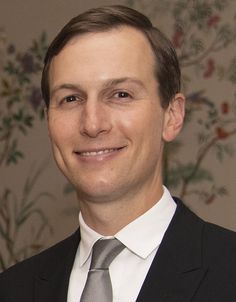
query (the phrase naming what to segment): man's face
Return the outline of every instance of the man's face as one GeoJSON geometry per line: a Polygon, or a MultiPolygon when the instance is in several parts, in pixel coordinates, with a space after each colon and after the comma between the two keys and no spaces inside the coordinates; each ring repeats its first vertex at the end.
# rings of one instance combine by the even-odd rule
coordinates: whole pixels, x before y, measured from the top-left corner
{"type": "Polygon", "coordinates": [[[75,186],[80,199],[98,202],[104,202],[123,198],[147,191],[154,187],[161,189],[161,158],[163,143],[163,134],[165,130],[165,113],[160,104],[158,93],[158,84],[154,75],[155,63],[152,51],[145,37],[138,31],[130,27],[123,27],[106,32],[89,34],[73,38],[52,61],[49,76],[51,101],[48,113],[48,125],[55,158],[59,167],[66,176],[75,186]]]}

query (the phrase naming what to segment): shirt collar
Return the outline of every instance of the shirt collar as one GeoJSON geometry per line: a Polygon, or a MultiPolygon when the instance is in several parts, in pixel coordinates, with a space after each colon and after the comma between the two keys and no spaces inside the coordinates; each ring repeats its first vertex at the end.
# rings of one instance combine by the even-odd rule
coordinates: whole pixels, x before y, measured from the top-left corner
{"type": "MultiPolygon", "coordinates": [[[[152,251],[159,246],[171,220],[174,214],[176,207],[175,203],[166,187],[163,187],[164,191],[162,197],[155,205],[142,215],[130,223],[118,232],[114,237],[120,241],[131,251],[143,259],[147,258],[152,251]]],[[[79,265],[82,266],[86,262],[90,255],[94,243],[101,238],[113,238],[111,237],[104,237],[89,227],[84,221],[81,212],[79,215],[79,219],[81,234],[81,241],[79,247],[79,265]]]]}
{"type": "Polygon", "coordinates": [[[79,220],[81,236],[81,239],[79,247],[79,265],[82,266],[87,260],[88,259],[91,252],[93,246],[95,242],[103,237],[103,236],[98,233],[92,229],[85,223],[81,213],[80,211],[79,216],[79,220]]]}

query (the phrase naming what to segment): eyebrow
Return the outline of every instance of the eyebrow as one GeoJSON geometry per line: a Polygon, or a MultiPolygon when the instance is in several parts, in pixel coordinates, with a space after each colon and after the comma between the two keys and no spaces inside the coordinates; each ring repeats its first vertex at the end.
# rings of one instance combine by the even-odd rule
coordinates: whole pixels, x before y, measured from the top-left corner
{"type": "Polygon", "coordinates": [[[113,86],[115,86],[119,84],[127,82],[136,84],[137,85],[142,86],[144,89],[144,85],[142,81],[136,78],[126,77],[121,77],[123,78],[111,79],[105,82],[103,86],[106,88],[113,86]]]}
{"type": "MultiPolygon", "coordinates": [[[[145,87],[142,81],[136,78],[127,77],[123,77],[121,78],[110,79],[106,81],[105,81],[103,85],[103,89],[106,89],[110,87],[115,86],[119,84],[127,82],[129,83],[133,83],[144,88],[146,88],[145,87]]],[[[52,89],[51,96],[53,96],[57,91],[65,89],[68,90],[72,90],[83,91],[82,87],[78,84],[75,84],[66,83],[59,85],[52,89]]]]}
{"type": "Polygon", "coordinates": [[[60,85],[59,85],[52,89],[51,94],[51,98],[57,91],[65,89],[68,90],[82,90],[80,86],[81,85],[65,83],[60,85]]]}

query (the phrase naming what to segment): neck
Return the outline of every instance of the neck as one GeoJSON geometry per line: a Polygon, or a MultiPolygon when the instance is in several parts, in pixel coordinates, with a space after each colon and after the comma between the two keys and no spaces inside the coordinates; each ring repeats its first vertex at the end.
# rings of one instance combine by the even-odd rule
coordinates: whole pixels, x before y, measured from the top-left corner
{"type": "Polygon", "coordinates": [[[81,213],[86,224],[91,228],[100,234],[106,236],[113,236],[119,231],[131,222],[143,214],[147,211],[159,201],[162,196],[163,192],[162,184],[160,184],[155,186],[155,191],[149,191],[149,194],[140,194],[140,193],[117,200],[100,202],[97,202],[85,200],[79,200],[81,213]]]}

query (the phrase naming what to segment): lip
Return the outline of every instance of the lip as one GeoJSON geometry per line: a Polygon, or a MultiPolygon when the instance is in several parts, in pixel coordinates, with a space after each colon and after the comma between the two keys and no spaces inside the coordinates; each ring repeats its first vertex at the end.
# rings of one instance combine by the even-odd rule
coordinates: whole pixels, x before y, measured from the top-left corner
{"type": "Polygon", "coordinates": [[[81,161],[90,162],[90,161],[95,162],[99,162],[110,159],[117,155],[127,147],[125,146],[121,146],[123,147],[110,147],[98,148],[86,149],[82,150],[74,151],[74,153],[81,161]]]}

